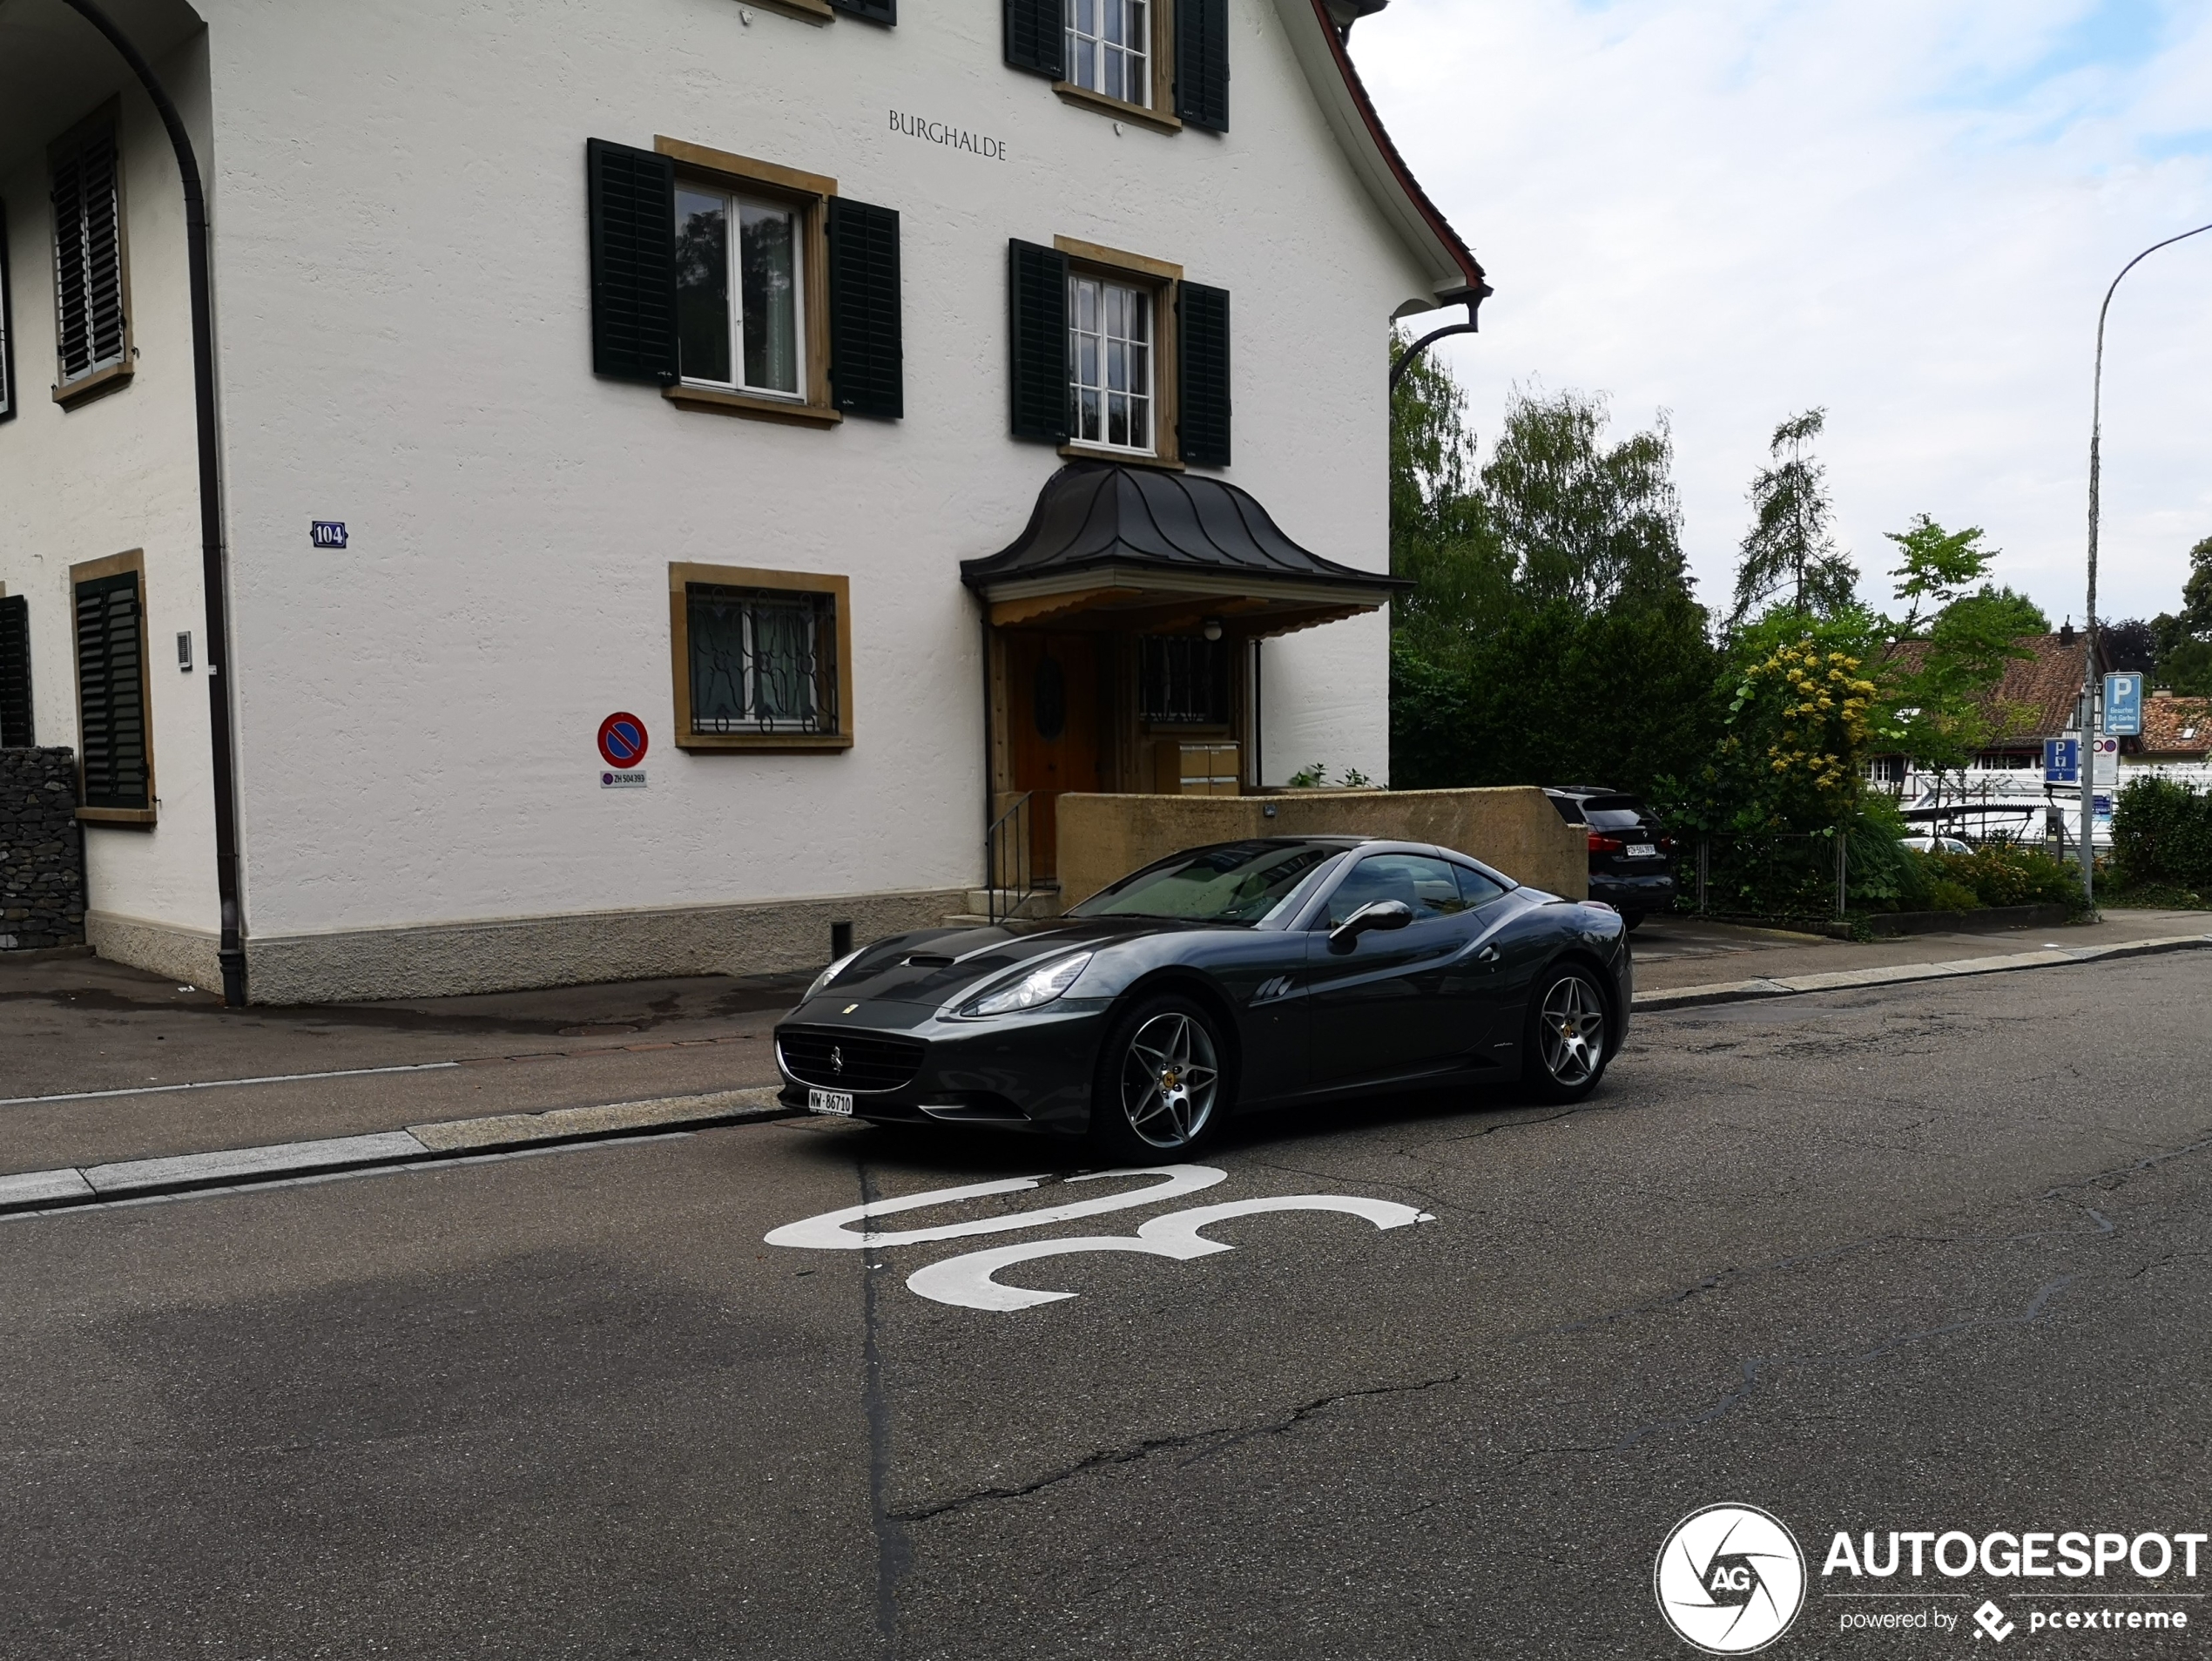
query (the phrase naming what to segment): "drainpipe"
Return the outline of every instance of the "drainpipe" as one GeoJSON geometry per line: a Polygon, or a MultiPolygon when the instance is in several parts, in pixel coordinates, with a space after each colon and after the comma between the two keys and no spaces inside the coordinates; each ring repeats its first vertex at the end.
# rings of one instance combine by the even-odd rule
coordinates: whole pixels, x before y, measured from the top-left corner
{"type": "Polygon", "coordinates": [[[228,663],[228,612],[214,377],[209,227],[202,179],[192,145],[179,111],[143,54],[93,0],[62,0],[107,39],[139,80],[164,123],[179,167],[185,211],[194,377],[215,835],[220,918],[219,960],[226,1005],[242,1008],[247,996],[239,876],[234,739],[226,674],[228,663]]]}

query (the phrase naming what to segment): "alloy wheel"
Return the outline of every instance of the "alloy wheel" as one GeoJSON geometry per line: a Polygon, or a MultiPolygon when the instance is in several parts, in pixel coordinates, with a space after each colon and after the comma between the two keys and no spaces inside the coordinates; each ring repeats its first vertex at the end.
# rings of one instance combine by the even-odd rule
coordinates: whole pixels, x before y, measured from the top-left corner
{"type": "Polygon", "coordinates": [[[1130,1038],[1122,1067],[1121,1098],[1123,1113],[1131,1131],[1148,1145],[1165,1151],[1186,1145],[1204,1131],[1215,1108],[1219,1079],[1217,1060],[1211,1036],[1199,1020],[1180,1011],[1168,1011],[1146,1021],[1130,1038]]]}
{"type": "Polygon", "coordinates": [[[1574,1089],[1594,1078],[1603,1062],[1605,1014],[1595,989],[1580,975],[1568,974],[1554,983],[1544,998],[1539,1022],[1543,1063],[1550,1077],[1561,1085],[1574,1089]]]}

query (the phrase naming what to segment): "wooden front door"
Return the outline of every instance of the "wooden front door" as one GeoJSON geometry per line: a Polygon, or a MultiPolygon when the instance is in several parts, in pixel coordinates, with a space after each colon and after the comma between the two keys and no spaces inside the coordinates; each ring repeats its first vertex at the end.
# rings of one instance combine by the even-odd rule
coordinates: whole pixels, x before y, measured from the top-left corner
{"type": "Polygon", "coordinates": [[[1056,799],[1063,791],[1096,792],[1103,788],[1100,682],[1102,666],[1097,636],[1084,634],[1016,631],[1006,634],[1005,658],[1013,788],[1031,793],[1029,814],[1032,872],[1038,879],[1056,877],[1056,799]]]}

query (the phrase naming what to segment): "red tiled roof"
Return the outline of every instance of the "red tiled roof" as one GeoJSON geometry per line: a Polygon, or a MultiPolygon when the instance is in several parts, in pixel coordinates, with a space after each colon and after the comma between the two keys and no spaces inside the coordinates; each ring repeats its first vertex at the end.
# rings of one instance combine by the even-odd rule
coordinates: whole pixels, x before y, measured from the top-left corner
{"type": "Polygon", "coordinates": [[[2212,752],[2212,699],[2168,696],[2159,693],[2144,701],[2141,740],[2142,753],[2147,755],[2204,758],[2212,752]]]}
{"type": "MultiPolygon", "coordinates": [[[[2084,647],[2078,634],[2068,639],[2052,633],[2019,637],[2013,645],[2027,656],[2009,661],[1997,685],[1982,699],[1984,706],[2017,711],[2026,722],[2020,729],[1993,740],[1993,747],[2015,749],[2039,746],[2044,739],[2061,736],[2071,727],[2084,669],[2084,647]]],[[[1896,648],[1895,657],[1909,667],[1915,666],[1927,647],[1923,641],[1905,641],[1896,648]]]]}

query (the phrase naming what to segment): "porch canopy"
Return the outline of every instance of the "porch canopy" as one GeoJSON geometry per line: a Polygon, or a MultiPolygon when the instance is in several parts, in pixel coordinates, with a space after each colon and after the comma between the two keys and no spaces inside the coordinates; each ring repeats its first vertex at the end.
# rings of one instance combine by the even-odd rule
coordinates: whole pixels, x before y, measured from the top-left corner
{"type": "Polygon", "coordinates": [[[1172,633],[1190,631],[1208,618],[1220,618],[1225,632],[1249,639],[1277,635],[1379,609],[1411,582],[1341,565],[1291,542],[1251,493],[1216,479],[1104,462],[1083,461],[1065,465],[1045,484],[1022,536],[998,554],[962,563],[963,581],[985,599],[992,625],[1172,633]]]}

